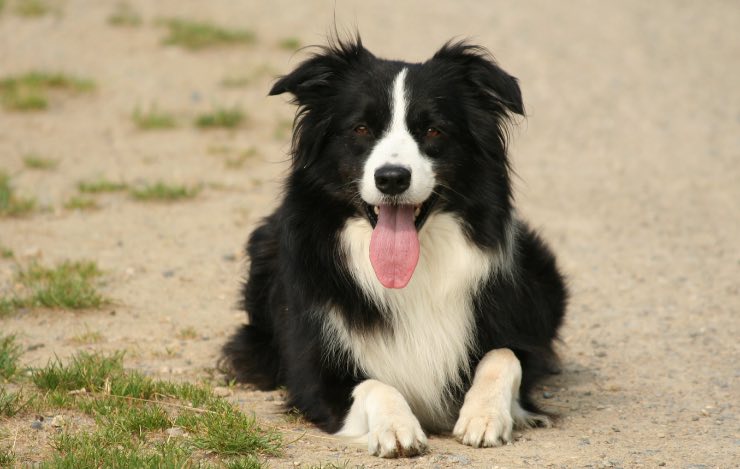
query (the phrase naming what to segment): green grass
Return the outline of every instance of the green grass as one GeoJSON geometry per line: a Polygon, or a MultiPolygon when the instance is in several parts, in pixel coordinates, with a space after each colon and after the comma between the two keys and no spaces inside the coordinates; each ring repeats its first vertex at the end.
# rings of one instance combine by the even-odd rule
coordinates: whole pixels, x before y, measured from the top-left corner
{"type": "Polygon", "coordinates": [[[31,212],[32,212],[36,205],[35,199],[17,197],[10,183],[10,177],[2,171],[0,171],[0,217],[5,216],[16,217],[26,215],[31,212]]]}
{"type": "Polygon", "coordinates": [[[55,169],[58,165],[58,160],[46,158],[44,158],[39,155],[31,153],[33,154],[28,154],[23,157],[23,162],[26,168],[30,169],[43,170],[48,170],[55,169]]]}
{"type": "Polygon", "coordinates": [[[23,391],[10,392],[5,389],[0,387],[0,417],[5,417],[7,418],[12,417],[22,412],[28,408],[34,403],[36,396],[32,395],[28,397],[24,396],[23,391]]]}
{"type": "Polygon", "coordinates": [[[86,330],[85,332],[76,335],[69,339],[69,342],[75,345],[90,345],[100,343],[105,340],[103,334],[97,331],[86,330]]]}
{"type": "Polygon", "coordinates": [[[164,201],[168,202],[194,198],[200,191],[200,187],[189,187],[181,185],[172,185],[159,181],[152,184],[148,184],[133,188],[130,192],[133,198],[140,201],[164,201]]]}
{"type": "Polygon", "coordinates": [[[99,208],[97,201],[93,199],[85,197],[73,196],[64,203],[64,208],[68,210],[94,210],[99,208]]]}
{"type": "Polygon", "coordinates": [[[0,258],[5,259],[11,259],[14,257],[14,253],[11,249],[4,246],[0,245],[0,258]]]}
{"type": "Polygon", "coordinates": [[[0,377],[3,380],[9,380],[13,378],[18,371],[19,363],[19,359],[21,355],[21,347],[16,342],[15,335],[9,335],[7,336],[0,336],[0,377]]]}
{"type": "Polygon", "coordinates": [[[65,261],[53,268],[44,267],[34,263],[18,271],[15,280],[23,286],[22,294],[9,298],[0,298],[0,312],[8,313],[21,308],[57,308],[70,310],[98,308],[111,302],[97,291],[96,282],[101,273],[95,263],[86,261],[78,262],[65,261]]]}
{"type": "Polygon", "coordinates": [[[199,335],[197,329],[191,326],[180,329],[176,335],[177,338],[181,340],[191,340],[196,339],[199,335]]]}
{"type": "Polygon", "coordinates": [[[115,182],[103,178],[95,180],[87,181],[82,181],[78,183],[77,187],[80,192],[93,194],[123,191],[128,189],[128,185],[121,182],[115,182]]]}
{"type": "Polygon", "coordinates": [[[234,128],[240,125],[245,119],[245,114],[239,109],[235,107],[230,108],[219,108],[209,113],[203,114],[197,117],[195,124],[197,127],[205,129],[218,128],[234,128]]]}
{"type": "Polygon", "coordinates": [[[253,32],[243,29],[229,29],[209,23],[193,21],[181,19],[164,20],[164,25],[168,28],[169,32],[168,36],[163,39],[163,43],[167,45],[174,45],[182,47],[189,50],[200,50],[206,48],[231,45],[247,44],[251,44],[255,42],[256,38],[253,32]]]}
{"type": "Polygon", "coordinates": [[[7,77],[0,80],[0,102],[7,110],[26,111],[44,110],[49,107],[49,92],[64,92],[76,94],[93,91],[95,86],[92,81],[59,73],[33,71],[22,75],[7,77]]]}
{"type": "Polygon", "coordinates": [[[139,27],[142,23],[142,18],[128,3],[119,3],[116,8],[116,9],[108,18],[108,23],[113,26],[124,27],[139,27]]]}
{"type": "Polygon", "coordinates": [[[300,40],[294,37],[289,37],[281,40],[277,45],[282,49],[290,51],[294,51],[300,48],[301,46],[300,40]]]}
{"type": "Polygon", "coordinates": [[[158,110],[155,106],[151,106],[148,111],[144,112],[139,109],[135,110],[132,116],[132,118],[137,127],[142,130],[152,130],[171,129],[177,127],[177,122],[174,116],[170,113],[158,110]]]}
{"type": "Polygon", "coordinates": [[[15,460],[15,456],[11,449],[0,448],[0,467],[7,468],[13,467],[15,460]]]}
{"type": "Polygon", "coordinates": [[[83,468],[116,467],[128,468],[203,467],[261,468],[260,456],[280,454],[282,444],[280,435],[259,425],[253,417],[245,415],[226,401],[213,395],[211,389],[204,385],[158,381],[123,367],[123,354],[119,352],[111,354],[80,352],[65,363],[58,358],[50,361],[45,367],[34,370],[31,379],[46,407],[74,409],[95,419],[93,430],[75,431],[66,427],[52,439],[53,456],[42,463],[41,467],[56,468],[83,468]],[[184,430],[180,436],[166,437],[164,430],[178,427],[184,430]]]}
{"type": "Polygon", "coordinates": [[[24,17],[32,18],[44,16],[52,11],[51,5],[45,0],[16,0],[15,4],[15,13],[24,17]]]}

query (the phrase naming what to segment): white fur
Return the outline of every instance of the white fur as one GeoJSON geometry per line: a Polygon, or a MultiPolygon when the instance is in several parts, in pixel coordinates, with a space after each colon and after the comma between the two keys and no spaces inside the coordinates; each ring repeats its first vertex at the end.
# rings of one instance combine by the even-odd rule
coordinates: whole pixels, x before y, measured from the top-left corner
{"type": "Polygon", "coordinates": [[[392,118],[389,128],[376,144],[365,163],[360,188],[360,195],[366,203],[373,205],[380,205],[386,197],[379,191],[375,184],[375,171],[384,165],[396,165],[404,167],[411,171],[411,178],[410,187],[403,193],[398,196],[396,203],[407,204],[419,204],[425,201],[431,194],[436,184],[431,160],[421,153],[417,143],[409,132],[406,123],[406,116],[408,107],[405,89],[405,79],[408,70],[404,68],[395,78],[391,89],[392,103],[392,118]]]}
{"type": "Polygon", "coordinates": [[[367,438],[368,451],[371,454],[383,457],[410,456],[423,452],[427,446],[427,439],[419,423],[401,394],[394,388],[377,380],[369,379],[356,386],[353,392],[353,403],[347,416],[344,427],[337,435],[343,437],[356,437],[367,438]]]}
{"type": "Polygon", "coordinates": [[[412,279],[404,289],[386,289],[378,281],[369,259],[369,246],[372,229],[367,219],[351,218],[344,228],[341,239],[351,273],[368,297],[388,314],[389,328],[372,331],[355,332],[348,329],[341,315],[335,309],[330,313],[324,330],[324,341],[335,354],[344,355],[362,372],[395,388],[405,397],[414,413],[425,427],[432,429],[450,429],[456,415],[448,392],[462,384],[463,379],[471,374],[467,362],[474,338],[473,295],[478,286],[490,275],[500,256],[495,252],[484,252],[467,239],[457,218],[449,213],[436,213],[431,215],[419,233],[421,250],[419,261],[412,279]]]}
{"type": "Polygon", "coordinates": [[[549,423],[545,417],[529,413],[520,406],[518,399],[522,373],[520,362],[510,349],[503,348],[488,352],[478,364],[472,386],[467,393],[457,422],[452,433],[464,444],[476,447],[489,447],[511,442],[513,425],[529,426],[538,421],[549,423]]]}

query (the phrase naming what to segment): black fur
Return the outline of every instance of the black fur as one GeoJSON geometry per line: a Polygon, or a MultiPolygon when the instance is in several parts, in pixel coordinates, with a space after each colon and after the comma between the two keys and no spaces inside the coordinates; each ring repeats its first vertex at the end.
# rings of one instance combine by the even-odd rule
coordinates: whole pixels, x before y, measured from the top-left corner
{"type": "MultiPolygon", "coordinates": [[[[298,108],[293,140],[293,163],[280,207],[254,231],[247,246],[251,264],[243,302],[249,320],[224,347],[224,358],[235,379],[269,389],[282,385],[288,390],[288,406],[297,408],[311,421],[328,432],[338,431],[349,408],[353,386],[369,377],[358,374],[346,363],[328,356],[321,340],[323,305],[336,305],[351,328],[361,332],[387,327],[377,306],[370,302],[350,274],[337,238],[348,217],[366,217],[356,184],[366,158],[390,117],[388,91],[392,78],[404,67],[408,68],[407,87],[411,104],[407,122],[422,151],[434,161],[438,200],[432,210],[457,214],[469,239],[482,249],[502,249],[507,228],[513,222],[510,171],[506,154],[506,127],[508,115],[525,113],[518,81],[499,68],[484,49],[461,42],[447,44],[426,63],[412,64],[375,58],[357,38],[327,46],[276,82],[269,94],[291,93],[298,108]],[[443,129],[443,138],[430,142],[419,133],[432,124],[443,129]],[[371,131],[369,137],[359,137],[350,130],[360,121],[371,131]]],[[[524,409],[537,410],[529,395],[533,386],[558,362],[552,346],[565,311],[567,291],[552,254],[541,239],[524,225],[514,248],[514,268],[511,275],[492,275],[475,295],[475,347],[469,358],[473,369],[485,352],[506,346],[514,351],[523,366],[523,378],[520,398],[524,409]]]]}

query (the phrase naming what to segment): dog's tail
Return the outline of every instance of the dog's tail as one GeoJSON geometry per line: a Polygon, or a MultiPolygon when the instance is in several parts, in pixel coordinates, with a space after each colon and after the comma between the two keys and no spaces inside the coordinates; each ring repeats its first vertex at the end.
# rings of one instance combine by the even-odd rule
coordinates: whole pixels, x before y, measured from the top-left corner
{"type": "Polygon", "coordinates": [[[219,363],[219,369],[226,374],[228,378],[240,382],[252,384],[262,390],[268,390],[275,389],[279,384],[278,376],[279,366],[279,357],[272,344],[272,337],[270,333],[252,325],[243,325],[231,338],[222,349],[222,357],[219,363]]]}

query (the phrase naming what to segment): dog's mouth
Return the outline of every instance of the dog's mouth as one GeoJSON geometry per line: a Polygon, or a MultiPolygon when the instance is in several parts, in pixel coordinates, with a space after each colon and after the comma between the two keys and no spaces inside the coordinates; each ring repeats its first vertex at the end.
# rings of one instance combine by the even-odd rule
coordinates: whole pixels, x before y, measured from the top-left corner
{"type": "Polygon", "coordinates": [[[377,278],[385,288],[404,288],[410,281],[419,259],[420,249],[418,232],[426,221],[436,201],[437,196],[433,195],[421,204],[382,204],[376,207],[365,203],[365,210],[373,229],[370,242],[370,260],[377,278]]]}
{"type": "MultiPolygon", "coordinates": [[[[413,207],[414,224],[417,231],[420,230],[426,221],[438,197],[436,194],[432,194],[426,201],[420,204],[408,205],[409,207],[413,207]]],[[[381,207],[384,206],[373,205],[363,202],[365,213],[372,227],[375,228],[378,222],[378,218],[380,214],[381,207]]],[[[388,204],[387,207],[404,207],[407,205],[399,204],[388,204]]]]}

